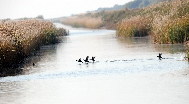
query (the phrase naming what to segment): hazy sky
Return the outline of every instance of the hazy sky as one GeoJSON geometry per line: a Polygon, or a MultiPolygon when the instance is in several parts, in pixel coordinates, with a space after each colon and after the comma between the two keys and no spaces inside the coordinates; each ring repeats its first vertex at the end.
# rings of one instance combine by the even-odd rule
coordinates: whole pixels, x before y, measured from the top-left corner
{"type": "Polygon", "coordinates": [[[124,4],[133,0],[0,0],[0,19],[11,18],[11,19],[27,17],[35,17],[39,15],[43,15],[46,18],[51,18],[55,17],[68,16],[72,14],[82,13],[91,10],[95,10],[100,7],[110,7],[115,5],[116,4],[124,4]]]}

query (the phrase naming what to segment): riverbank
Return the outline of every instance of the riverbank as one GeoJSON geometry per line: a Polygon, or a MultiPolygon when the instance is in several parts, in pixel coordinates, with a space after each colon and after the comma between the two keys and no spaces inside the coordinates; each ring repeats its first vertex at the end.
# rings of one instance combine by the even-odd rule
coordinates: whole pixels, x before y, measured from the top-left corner
{"type": "Polygon", "coordinates": [[[117,35],[120,36],[127,37],[131,37],[151,35],[154,43],[165,44],[185,43],[189,40],[189,36],[188,32],[189,28],[189,0],[173,0],[175,1],[168,2],[164,2],[151,6],[141,9],[134,15],[130,17],[128,17],[118,22],[117,31],[117,35]]]}
{"type": "Polygon", "coordinates": [[[101,20],[102,21],[97,23],[100,23],[94,27],[96,28],[100,28],[115,29],[117,32],[117,36],[126,38],[127,37],[141,37],[150,35],[153,37],[152,39],[154,43],[163,44],[167,44],[186,43],[189,39],[189,7],[189,0],[172,0],[170,1],[162,2],[144,8],[134,9],[128,9],[114,10],[94,12],[90,12],[85,14],[75,15],[76,18],[71,17],[65,18],[62,21],[62,22],[70,25],[75,26],[76,22],[67,22],[67,23],[64,21],[70,21],[71,18],[73,21],[77,21],[77,25],[80,26],[87,28],[91,28],[90,26],[86,25],[84,25],[87,20],[89,25],[90,22],[91,24],[95,23],[95,18],[99,20],[101,20]],[[83,19],[85,18],[93,18],[93,22],[91,22],[87,19],[83,19]],[[86,20],[84,21],[79,21],[81,22],[78,21],[82,19],[86,20]]]}
{"type": "MultiPolygon", "coordinates": [[[[65,29],[61,28],[56,28],[51,22],[43,20],[37,19],[28,19],[26,20],[10,20],[0,21],[0,66],[1,68],[8,67],[18,67],[23,62],[24,58],[28,57],[33,52],[38,49],[41,45],[50,44],[54,44],[58,42],[58,37],[61,36],[68,35],[65,29]]],[[[0,70],[1,73],[4,70],[0,70]]]]}
{"type": "Polygon", "coordinates": [[[61,22],[63,22],[63,24],[72,26],[73,27],[77,27],[77,28],[81,27],[93,29],[97,29],[101,27],[102,25],[102,21],[100,17],[99,18],[87,16],[81,15],[77,16],[74,16],[62,19],[61,22]]]}

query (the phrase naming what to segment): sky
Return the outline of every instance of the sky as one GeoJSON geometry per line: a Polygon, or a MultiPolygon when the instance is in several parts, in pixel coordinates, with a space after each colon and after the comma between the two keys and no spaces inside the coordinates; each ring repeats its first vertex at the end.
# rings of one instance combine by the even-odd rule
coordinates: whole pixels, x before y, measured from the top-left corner
{"type": "Polygon", "coordinates": [[[69,16],[73,14],[84,13],[84,12],[98,9],[100,7],[111,7],[115,5],[116,4],[124,4],[130,1],[134,1],[132,0],[0,0],[0,19],[4,19],[8,18],[12,19],[28,17],[36,17],[39,15],[43,15],[45,19],[49,18],[53,18],[65,16],[69,16]]]}

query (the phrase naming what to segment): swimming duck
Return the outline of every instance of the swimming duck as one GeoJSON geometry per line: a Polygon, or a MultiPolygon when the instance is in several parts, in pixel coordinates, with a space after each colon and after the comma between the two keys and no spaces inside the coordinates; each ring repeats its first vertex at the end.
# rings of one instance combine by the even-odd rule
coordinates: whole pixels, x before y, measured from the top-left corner
{"type": "Polygon", "coordinates": [[[157,56],[159,59],[160,61],[162,58],[162,53],[158,53],[160,54],[157,56]]]}
{"type": "Polygon", "coordinates": [[[95,57],[93,57],[89,60],[93,60],[91,61],[95,62],[95,57]]]}
{"type": "Polygon", "coordinates": [[[89,61],[89,56],[87,56],[85,60],[84,58],[85,63],[88,63],[89,61]]]}
{"type": "Polygon", "coordinates": [[[80,59],[75,61],[83,63],[81,59],[82,58],[78,58],[80,59]]]}

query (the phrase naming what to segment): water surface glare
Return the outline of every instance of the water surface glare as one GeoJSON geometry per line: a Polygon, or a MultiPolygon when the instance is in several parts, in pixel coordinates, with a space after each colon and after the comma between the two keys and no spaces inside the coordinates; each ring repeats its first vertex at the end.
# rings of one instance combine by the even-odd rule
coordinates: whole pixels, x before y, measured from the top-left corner
{"type": "MultiPolygon", "coordinates": [[[[182,44],[172,45],[162,45],[152,44],[149,37],[139,38],[121,39],[117,38],[114,30],[102,30],[78,29],[67,27],[70,31],[70,36],[64,37],[62,43],[54,45],[43,46],[40,50],[36,52],[36,55],[29,59],[28,63],[22,67],[23,71],[21,74],[14,76],[0,77],[0,104],[189,104],[189,66],[188,62],[184,60],[185,54],[185,48],[182,44]],[[79,64],[76,60],[80,58],[85,59],[86,56],[95,56],[97,61],[93,63],[91,62],[87,64],[83,63],[79,64]],[[157,57],[158,53],[163,53],[162,56],[166,59],[159,60],[157,57]],[[35,62],[35,66],[31,65],[35,62]]],[[[59,28],[64,25],[56,24],[59,28]]]]}

